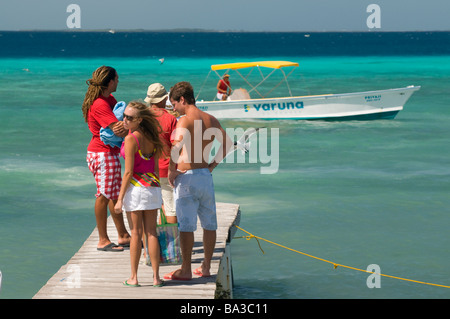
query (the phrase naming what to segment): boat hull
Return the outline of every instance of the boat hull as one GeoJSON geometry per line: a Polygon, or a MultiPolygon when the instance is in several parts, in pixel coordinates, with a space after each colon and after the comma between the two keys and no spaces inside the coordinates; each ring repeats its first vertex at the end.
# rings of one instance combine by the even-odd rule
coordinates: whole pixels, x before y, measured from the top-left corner
{"type": "Polygon", "coordinates": [[[419,90],[421,86],[409,86],[409,87],[385,90],[352,93],[276,98],[242,100],[228,101],[198,101],[196,104],[198,108],[214,116],[219,119],[249,119],[272,120],[286,119],[303,120],[359,120],[392,119],[403,109],[404,105],[415,91],[419,90]]]}

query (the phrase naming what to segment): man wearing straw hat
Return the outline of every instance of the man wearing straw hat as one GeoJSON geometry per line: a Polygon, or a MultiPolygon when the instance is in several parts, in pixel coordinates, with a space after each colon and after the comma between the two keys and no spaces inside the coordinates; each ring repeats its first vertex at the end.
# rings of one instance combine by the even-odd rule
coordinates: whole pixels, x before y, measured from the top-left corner
{"type": "MultiPolygon", "coordinates": [[[[168,98],[168,93],[163,85],[159,83],[153,83],[148,88],[147,95],[144,101],[149,104],[151,109],[157,117],[162,129],[160,136],[160,139],[167,145],[167,149],[170,150],[172,143],[171,136],[176,127],[177,121],[176,117],[168,113],[166,109],[165,109],[168,98]]],[[[177,223],[176,213],[173,201],[173,189],[168,180],[169,154],[168,152],[167,157],[161,157],[159,160],[159,174],[165,215],[168,223],[177,223]]]]}

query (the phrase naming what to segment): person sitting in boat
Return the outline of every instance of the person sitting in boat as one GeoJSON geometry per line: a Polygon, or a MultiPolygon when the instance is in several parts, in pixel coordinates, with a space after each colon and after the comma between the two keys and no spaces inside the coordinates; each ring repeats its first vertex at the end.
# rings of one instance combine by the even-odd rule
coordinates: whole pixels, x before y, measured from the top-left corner
{"type": "Polygon", "coordinates": [[[229,75],[227,74],[225,74],[222,79],[220,79],[217,85],[217,98],[220,100],[225,101],[231,93],[232,89],[231,90],[231,85],[229,81],[229,75]]]}

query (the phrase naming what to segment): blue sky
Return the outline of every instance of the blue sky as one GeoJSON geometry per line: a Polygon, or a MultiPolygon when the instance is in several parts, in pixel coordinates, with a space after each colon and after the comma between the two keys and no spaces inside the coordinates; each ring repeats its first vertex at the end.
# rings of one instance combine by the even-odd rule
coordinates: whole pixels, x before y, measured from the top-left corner
{"type": "Polygon", "coordinates": [[[197,28],[213,30],[232,31],[369,31],[366,21],[370,14],[365,11],[370,4],[377,4],[380,8],[380,17],[381,27],[376,31],[420,31],[441,30],[450,31],[450,20],[448,16],[450,9],[450,1],[446,0],[244,0],[227,0],[223,1],[211,0],[46,0],[19,0],[9,1],[3,0],[0,6],[0,30],[27,30],[31,29],[52,30],[68,30],[66,21],[70,14],[66,10],[70,4],[76,4],[81,8],[80,21],[82,30],[101,29],[143,29],[150,30],[184,28],[197,28]]]}

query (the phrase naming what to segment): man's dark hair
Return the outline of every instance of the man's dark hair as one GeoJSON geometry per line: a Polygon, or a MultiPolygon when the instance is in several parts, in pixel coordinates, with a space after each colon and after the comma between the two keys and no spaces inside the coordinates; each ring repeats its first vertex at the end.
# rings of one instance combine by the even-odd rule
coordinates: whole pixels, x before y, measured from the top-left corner
{"type": "Polygon", "coordinates": [[[169,98],[178,102],[179,102],[182,96],[187,104],[195,105],[195,101],[194,92],[192,85],[188,82],[177,82],[170,90],[170,96],[169,98]]]}

